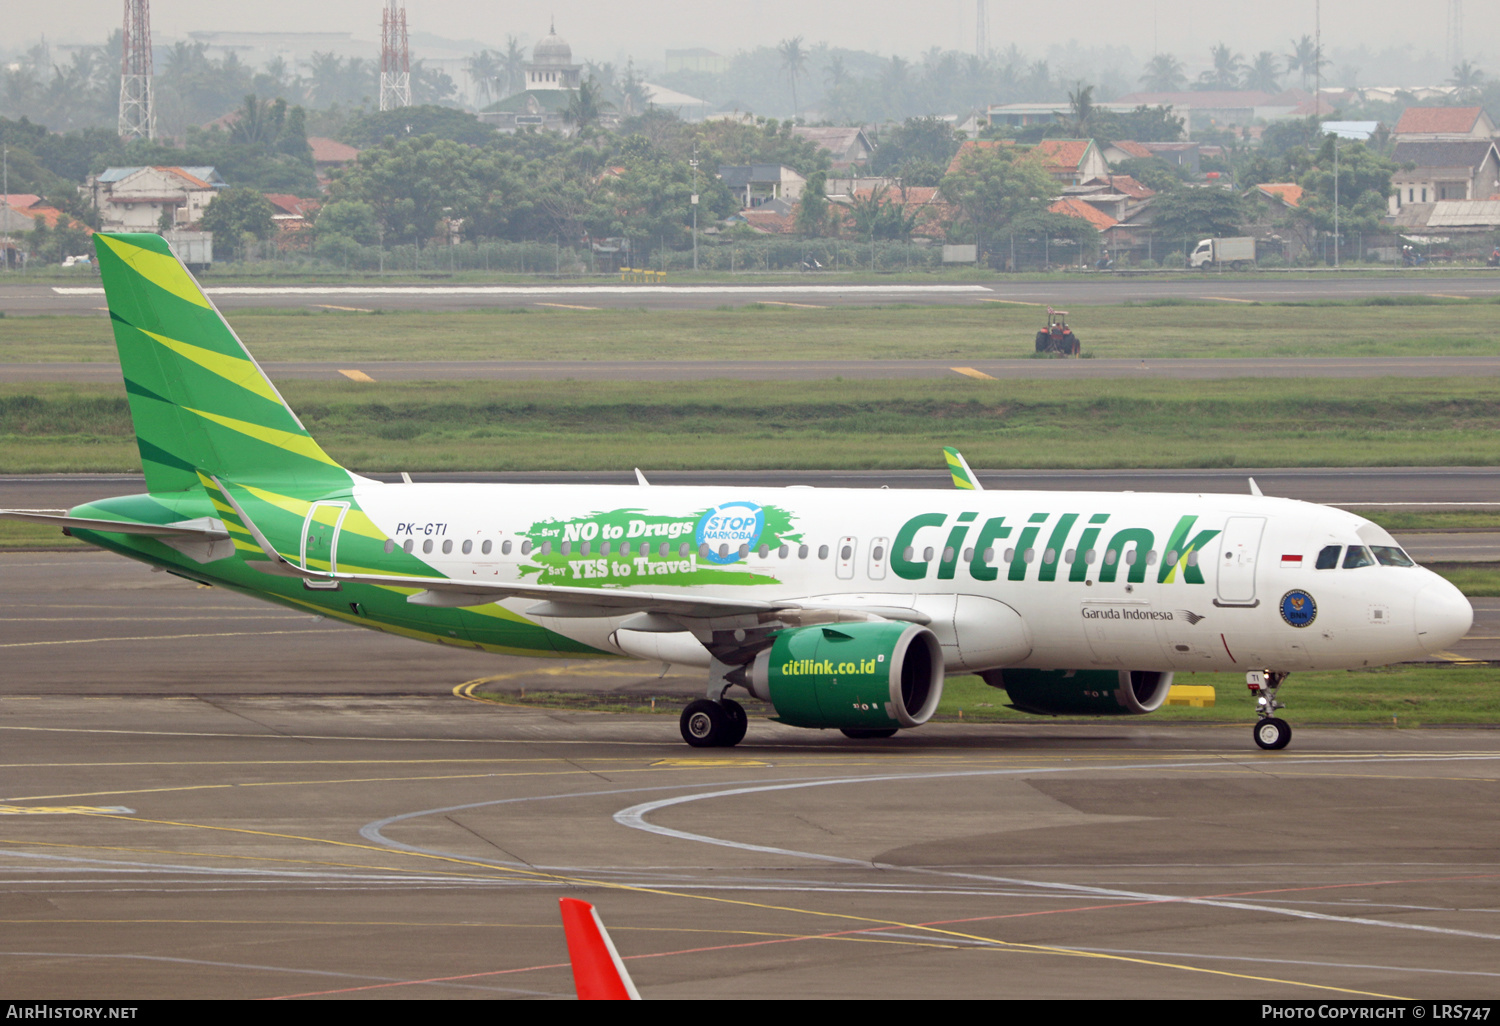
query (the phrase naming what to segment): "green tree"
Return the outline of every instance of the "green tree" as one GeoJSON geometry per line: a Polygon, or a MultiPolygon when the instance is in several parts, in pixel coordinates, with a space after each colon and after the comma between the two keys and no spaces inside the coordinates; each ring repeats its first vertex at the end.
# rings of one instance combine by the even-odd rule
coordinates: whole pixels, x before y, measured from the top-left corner
{"type": "Polygon", "coordinates": [[[1339,226],[1342,231],[1374,231],[1379,229],[1387,212],[1392,180],[1397,165],[1372,152],[1360,142],[1341,140],[1329,134],[1314,159],[1314,164],[1298,181],[1304,191],[1297,213],[1320,231],[1334,230],[1335,161],[1333,148],[1338,147],[1338,198],[1339,226]]]}
{"type": "Polygon", "coordinates": [[[918,171],[925,177],[931,177],[930,168],[937,167],[939,178],[958,149],[959,143],[950,124],[940,116],[908,117],[902,124],[883,132],[869,163],[871,171],[878,175],[896,174],[909,184],[938,185],[937,180],[913,181],[913,171],[918,171]]]}
{"type": "Polygon", "coordinates": [[[415,105],[387,111],[370,111],[353,116],[341,136],[342,141],[360,148],[379,146],[386,138],[401,139],[426,135],[473,145],[481,145],[494,139],[497,133],[492,127],[484,124],[473,114],[437,105],[415,105]]]}
{"type": "Polygon", "coordinates": [[[825,193],[826,173],[818,170],[807,177],[797,209],[794,227],[797,233],[806,237],[818,237],[824,234],[828,226],[828,201],[825,193]]]}
{"type": "Polygon", "coordinates": [[[1158,195],[1153,202],[1155,213],[1154,225],[1167,245],[1182,245],[1185,250],[1204,237],[1237,235],[1245,219],[1245,213],[1242,202],[1236,194],[1216,186],[1202,187],[1182,186],[1158,195]]]}
{"type": "Polygon", "coordinates": [[[957,168],[942,180],[942,194],[959,210],[961,227],[982,242],[994,242],[1023,216],[1043,211],[1060,192],[1060,187],[1036,156],[1009,146],[977,146],[962,157],[957,168]]]}
{"type": "Polygon", "coordinates": [[[402,240],[422,247],[437,234],[439,223],[446,219],[460,224],[483,208],[497,186],[497,153],[429,135],[405,139],[362,153],[356,166],[347,169],[333,188],[332,199],[362,202],[373,209],[387,241],[402,240]]]}
{"type": "Polygon", "coordinates": [[[372,245],[378,241],[380,227],[374,210],[369,204],[352,200],[342,200],[328,203],[319,210],[314,221],[314,227],[320,239],[325,236],[341,236],[363,245],[372,245]]]}
{"type": "Polygon", "coordinates": [[[215,245],[236,256],[243,256],[245,238],[268,240],[276,231],[273,208],[261,193],[245,187],[232,187],[223,190],[216,195],[204,212],[201,222],[202,229],[215,233],[215,245]]]}

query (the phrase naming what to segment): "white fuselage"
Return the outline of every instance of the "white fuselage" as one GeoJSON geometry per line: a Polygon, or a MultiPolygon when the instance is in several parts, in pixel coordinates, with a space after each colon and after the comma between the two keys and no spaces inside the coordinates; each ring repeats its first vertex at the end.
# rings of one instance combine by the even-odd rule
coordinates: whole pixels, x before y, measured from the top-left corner
{"type": "MultiPolygon", "coordinates": [[[[1007,667],[1225,671],[1359,668],[1419,658],[1455,643],[1470,627],[1473,609],[1456,588],[1432,572],[1385,558],[1397,545],[1383,529],[1346,511],[1286,499],[1220,494],[874,490],[742,487],[371,485],[359,486],[354,498],[379,528],[445,577],[497,583],[520,580],[578,587],[647,589],[846,608],[911,608],[931,623],[950,671],[1007,667]],[[1336,546],[1335,566],[1317,570],[1317,559],[1336,546]]],[[[606,652],[708,666],[709,655],[691,634],[620,629],[624,616],[543,616],[532,599],[507,599],[500,604],[549,630],[606,652]]]]}

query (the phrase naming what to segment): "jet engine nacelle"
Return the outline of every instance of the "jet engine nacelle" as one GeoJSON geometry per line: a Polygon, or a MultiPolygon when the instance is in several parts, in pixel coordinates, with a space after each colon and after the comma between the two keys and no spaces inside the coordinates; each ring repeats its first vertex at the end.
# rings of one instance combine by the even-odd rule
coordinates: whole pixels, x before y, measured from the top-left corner
{"type": "Polygon", "coordinates": [[[1173,672],[1125,670],[1062,670],[1005,669],[986,671],[980,674],[986,683],[1006,691],[1013,707],[1020,711],[1045,715],[1138,715],[1153,712],[1166,701],[1173,678],[1173,672]]]}
{"type": "Polygon", "coordinates": [[[747,679],[753,695],[774,705],[778,721],[801,727],[884,730],[916,727],[927,721],[937,709],[944,683],[944,664],[940,640],[926,627],[902,622],[870,622],[796,628],[780,632],[771,646],[757,655],[747,679]]]}

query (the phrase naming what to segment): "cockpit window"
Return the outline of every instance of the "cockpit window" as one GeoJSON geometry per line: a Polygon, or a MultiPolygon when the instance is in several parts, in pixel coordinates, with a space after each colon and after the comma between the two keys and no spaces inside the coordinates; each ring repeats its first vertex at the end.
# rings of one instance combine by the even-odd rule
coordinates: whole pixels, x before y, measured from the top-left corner
{"type": "Polygon", "coordinates": [[[1375,561],[1366,548],[1362,546],[1348,546],[1343,563],[1343,568],[1348,569],[1375,565],[1375,561]]]}
{"type": "Polygon", "coordinates": [[[1316,569],[1323,570],[1337,568],[1342,545],[1329,545],[1320,550],[1316,562],[1316,569]]]}
{"type": "Polygon", "coordinates": [[[1416,565],[1412,559],[1400,548],[1393,546],[1371,546],[1371,549],[1380,565],[1385,566],[1393,566],[1410,567],[1416,565]]]}

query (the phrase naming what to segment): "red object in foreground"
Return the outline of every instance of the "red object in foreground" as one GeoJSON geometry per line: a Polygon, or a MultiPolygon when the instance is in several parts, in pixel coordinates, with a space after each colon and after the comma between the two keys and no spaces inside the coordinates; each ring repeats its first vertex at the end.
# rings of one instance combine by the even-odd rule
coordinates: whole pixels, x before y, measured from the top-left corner
{"type": "Polygon", "coordinates": [[[581,900],[565,897],[560,899],[562,917],[578,999],[583,1000],[640,1000],[639,995],[594,907],[581,900]]]}

